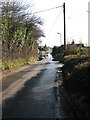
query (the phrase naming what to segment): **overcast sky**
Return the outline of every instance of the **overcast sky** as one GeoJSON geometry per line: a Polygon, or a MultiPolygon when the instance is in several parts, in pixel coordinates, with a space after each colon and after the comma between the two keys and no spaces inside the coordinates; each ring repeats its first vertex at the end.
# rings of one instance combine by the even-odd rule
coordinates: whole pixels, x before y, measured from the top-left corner
{"type": "MultiPolygon", "coordinates": [[[[73,38],[75,42],[75,43],[79,43],[81,40],[84,44],[88,44],[88,11],[88,4],[89,0],[22,0],[23,2],[34,5],[33,8],[33,12],[35,12],[48,9],[51,8],[63,5],[64,1],[66,5],[66,37],[67,43],[72,41],[73,38]]],[[[63,44],[63,26],[63,11],[62,7],[48,11],[40,13],[37,13],[36,15],[41,17],[44,21],[44,24],[42,28],[43,29],[46,36],[45,38],[41,38],[42,42],[42,45],[52,46],[57,45],[63,44]],[[60,35],[56,33],[59,32],[61,35],[61,42],[60,39],[60,35]]]]}

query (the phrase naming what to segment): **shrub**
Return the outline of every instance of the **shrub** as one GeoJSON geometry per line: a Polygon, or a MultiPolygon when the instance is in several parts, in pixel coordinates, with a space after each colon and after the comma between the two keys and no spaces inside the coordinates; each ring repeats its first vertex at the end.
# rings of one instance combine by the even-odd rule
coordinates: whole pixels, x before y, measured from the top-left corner
{"type": "Polygon", "coordinates": [[[32,56],[32,57],[27,58],[29,59],[18,59],[5,61],[2,63],[2,71],[9,70],[11,69],[20,67],[31,63],[32,62],[37,61],[37,58],[35,58],[32,56]]]}
{"type": "Polygon", "coordinates": [[[63,51],[64,55],[77,54],[77,51],[68,49],[67,49],[63,51]]]}

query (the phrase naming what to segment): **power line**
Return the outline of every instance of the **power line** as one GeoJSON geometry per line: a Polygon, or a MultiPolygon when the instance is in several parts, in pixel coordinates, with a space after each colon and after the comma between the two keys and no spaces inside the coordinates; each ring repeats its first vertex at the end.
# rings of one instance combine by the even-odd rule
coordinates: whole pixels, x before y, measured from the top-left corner
{"type": "Polygon", "coordinates": [[[35,12],[32,14],[36,14],[39,13],[44,12],[55,9],[62,7],[64,6],[62,5],[63,6],[59,6],[52,8],[50,8],[48,9],[35,12]]]}
{"type": "Polygon", "coordinates": [[[50,33],[52,30],[59,17],[62,11],[62,8],[61,10],[56,18],[49,31],[47,35],[50,34],[50,33]]]}

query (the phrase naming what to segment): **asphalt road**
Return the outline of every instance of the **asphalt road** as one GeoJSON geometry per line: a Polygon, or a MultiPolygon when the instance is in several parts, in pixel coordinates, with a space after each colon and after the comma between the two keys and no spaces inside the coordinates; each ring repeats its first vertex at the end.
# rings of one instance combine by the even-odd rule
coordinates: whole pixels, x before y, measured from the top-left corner
{"type": "Polygon", "coordinates": [[[10,82],[11,81],[13,80],[14,81],[10,83],[3,83],[3,94],[2,101],[3,99],[2,110],[2,118],[43,118],[54,118],[54,119],[58,118],[61,120],[73,120],[73,116],[72,109],[70,103],[70,102],[68,99],[68,97],[63,87],[63,83],[62,72],[60,69],[60,65],[62,65],[58,62],[55,62],[47,60],[46,60],[38,63],[39,64],[32,65],[32,67],[29,67],[22,72],[8,78],[10,82]]]}

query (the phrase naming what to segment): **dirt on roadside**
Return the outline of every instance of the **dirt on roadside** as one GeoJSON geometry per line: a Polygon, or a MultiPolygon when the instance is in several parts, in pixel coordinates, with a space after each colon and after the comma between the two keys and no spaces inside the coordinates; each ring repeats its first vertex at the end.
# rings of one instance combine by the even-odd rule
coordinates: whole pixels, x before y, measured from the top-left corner
{"type": "Polygon", "coordinates": [[[32,65],[35,64],[39,63],[38,62],[37,60],[36,62],[23,66],[19,68],[15,68],[10,70],[4,71],[2,73],[2,80],[5,80],[7,77],[12,76],[26,69],[32,65]]]}

